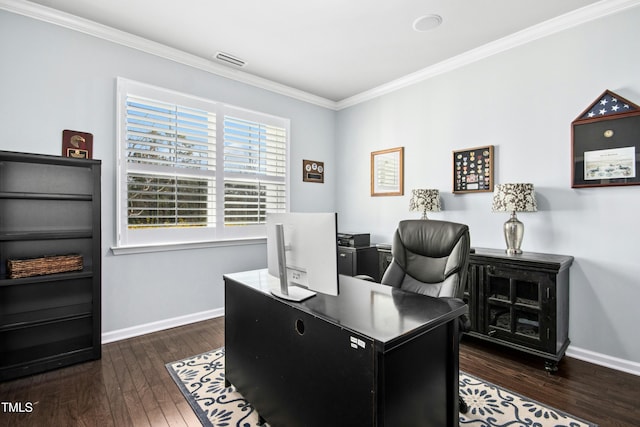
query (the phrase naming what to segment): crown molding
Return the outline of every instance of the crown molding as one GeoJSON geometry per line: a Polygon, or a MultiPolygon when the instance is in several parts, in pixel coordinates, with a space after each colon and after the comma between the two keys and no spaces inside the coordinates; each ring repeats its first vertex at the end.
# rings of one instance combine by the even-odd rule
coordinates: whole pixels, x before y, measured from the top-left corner
{"type": "Polygon", "coordinates": [[[335,110],[337,102],[241,71],[222,66],[205,59],[132,34],[38,4],[23,0],[0,0],[0,8],[11,12],[56,25],[102,39],[148,53],[189,66],[226,78],[283,95],[308,103],[335,110]]]}
{"type": "Polygon", "coordinates": [[[539,39],[577,26],[639,5],[640,0],[602,0],[598,2],[552,19],[471,50],[426,68],[337,102],[336,109],[341,110],[432,78],[511,49],[539,39]]]}
{"type": "Polygon", "coordinates": [[[177,49],[63,12],[24,0],[0,0],[0,8],[15,13],[60,26],[148,53],[233,80],[332,110],[341,110],[435,77],[519,46],[579,25],[640,5],[640,0],[603,0],[539,24],[482,46],[387,83],[336,102],[322,97],[238,70],[231,69],[177,49]]]}

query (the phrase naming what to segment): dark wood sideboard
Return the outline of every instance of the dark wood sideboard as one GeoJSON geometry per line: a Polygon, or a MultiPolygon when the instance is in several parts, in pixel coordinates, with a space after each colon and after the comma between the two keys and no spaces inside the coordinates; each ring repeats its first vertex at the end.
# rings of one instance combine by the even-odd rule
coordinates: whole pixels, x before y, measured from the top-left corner
{"type": "Polygon", "coordinates": [[[480,248],[475,248],[470,256],[467,285],[464,300],[468,304],[471,323],[469,335],[515,349],[539,356],[545,360],[545,370],[555,371],[569,344],[569,272],[573,260],[572,256],[527,252],[516,255],[507,255],[504,250],[480,248]]]}

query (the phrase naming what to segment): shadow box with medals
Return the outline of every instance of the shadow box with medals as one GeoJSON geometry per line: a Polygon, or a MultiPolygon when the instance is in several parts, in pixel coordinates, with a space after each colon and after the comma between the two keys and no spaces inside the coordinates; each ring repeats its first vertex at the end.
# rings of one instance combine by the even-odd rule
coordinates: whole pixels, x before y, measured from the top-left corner
{"type": "Polygon", "coordinates": [[[455,151],[453,153],[453,193],[493,192],[494,145],[485,146],[455,151]]]}
{"type": "Polygon", "coordinates": [[[584,111],[572,123],[572,188],[613,186],[640,185],[640,107],[610,91],[606,90],[599,98],[584,111]]]}

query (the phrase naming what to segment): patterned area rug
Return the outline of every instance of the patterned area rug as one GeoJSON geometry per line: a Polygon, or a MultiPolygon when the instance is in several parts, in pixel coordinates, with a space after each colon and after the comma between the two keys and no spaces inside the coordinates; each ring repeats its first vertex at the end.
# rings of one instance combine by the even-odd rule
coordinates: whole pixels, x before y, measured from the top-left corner
{"type": "MultiPolygon", "coordinates": [[[[170,374],[190,404],[204,426],[215,427],[243,427],[260,426],[258,412],[232,387],[225,387],[224,347],[222,348],[165,365],[170,374]]],[[[469,406],[468,414],[460,414],[459,425],[466,426],[499,427],[503,426],[516,427],[524,426],[545,427],[597,427],[596,425],[577,418],[462,372],[460,372],[460,392],[469,406]]]]}

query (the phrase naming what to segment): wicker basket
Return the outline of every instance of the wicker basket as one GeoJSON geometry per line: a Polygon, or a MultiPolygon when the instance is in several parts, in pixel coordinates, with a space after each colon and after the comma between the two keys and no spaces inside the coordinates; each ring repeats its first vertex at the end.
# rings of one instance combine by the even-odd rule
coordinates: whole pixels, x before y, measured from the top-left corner
{"type": "Polygon", "coordinates": [[[28,277],[58,273],[83,270],[83,260],[81,255],[73,254],[68,255],[54,256],[45,256],[37,258],[33,258],[20,260],[7,260],[7,270],[11,279],[28,277]]]}

